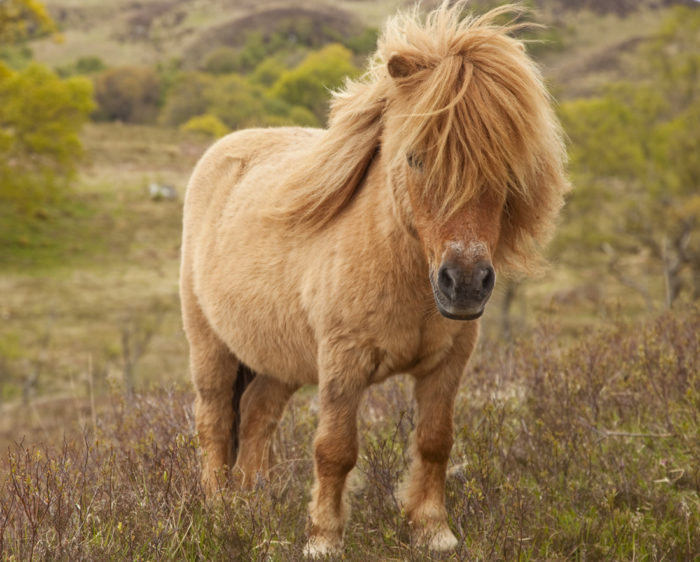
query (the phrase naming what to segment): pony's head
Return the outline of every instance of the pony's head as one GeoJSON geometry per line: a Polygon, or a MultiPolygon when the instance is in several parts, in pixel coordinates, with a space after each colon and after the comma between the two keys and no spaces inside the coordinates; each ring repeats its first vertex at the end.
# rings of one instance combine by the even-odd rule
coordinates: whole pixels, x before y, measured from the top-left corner
{"type": "Polygon", "coordinates": [[[374,74],[389,74],[383,120],[382,150],[390,163],[392,180],[406,188],[414,228],[420,238],[429,267],[430,280],[440,313],[454,319],[474,319],[481,315],[494,287],[496,269],[533,271],[541,260],[539,247],[547,241],[568,184],[563,172],[565,152],[560,129],[538,69],[526,53],[522,42],[509,35],[519,24],[497,25],[494,20],[516,9],[504,6],[478,18],[460,18],[464,3],[451,7],[444,4],[422,21],[415,12],[391,19],[380,41],[374,74]]]}
{"type": "Polygon", "coordinates": [[[379,48],[363,81],[350,82],[334,96],[328,130],[303,163],[285,182],[280,214],[301,226],[316,229],[330,222],[349,204],[373,161],[382,161],[400,209],[421,241],[437,305],[443,315],[458,319],[472,319],[481,315],[495,283],[495,271],[533,273],[544,263],[540,252],[549,239],[568,184],[564,172],[565,150],[560,127],[538,68],[528,56],[523,43],[510,35],[525,26],[515,23],[501,25],[496,22],[507,15],[517,16],[521,9],[511,6],[499,7],[480,17],[463,17],[465,2],[445,3],[422,19],[417,9],[390,19],[379,41],[379,48]]]}

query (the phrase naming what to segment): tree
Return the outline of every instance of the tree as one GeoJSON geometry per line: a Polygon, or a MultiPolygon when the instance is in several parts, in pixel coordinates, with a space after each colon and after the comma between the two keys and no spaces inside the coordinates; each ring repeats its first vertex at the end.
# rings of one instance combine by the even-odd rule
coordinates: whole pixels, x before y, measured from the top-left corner
{"type": "Polygon", "coordinates": [[[165,124],[173,126],[188,124],[193,120],[198,127],[200,116],[209,116],[209,120],[216,118],[228,131],[253,126],[298,125],[310,126],[319,125],[316,117],[305,107],[293,106],[265,89],[265,85],[258,80],[259,75],[249,78],[236,74],[218,75],[214,76],[202,73],[190,72],[183,74],[174,84],[167,96],[160,120],[165,124]]]}
{"type": "Polygon", "coordinates": [[[21,71],[13,71],[0,63],[0,198],[11,200],[27,205],[33,202],[38,203],[50,196],[57,187],[74,173],[77,160],[82,152],[78,132],[93,108],[91,83],[88,79],[77,77],[63,80],[45,66],[33,63],[21,71]]]}
{"type": "Polygon", "coordinates": [[[96,115],[97,119],[112,120],[117,120],[130,123],[147,123],[155,121],[158,113],[161,97],[161,85],[159,75],[150,67],[122,66],[106,70],[97,76],[95,80],[95,96],[99,107],[96,115]]]}
{"type": "Polygon", "coordinates": [[[55,24],[42,4],[34,0],[1,0],[0,5],[0,44],[16,44],[31,38],[55,32],[55,24]]]}
{"type": "Polygon", "coordinates": [[[183,72],[178,75],[167,93],[165,102],[159,118],[161,123],[171,126],[178,126],[195,117],[208,113],[208,102],[205,93],[217,78],[200,72],[183,72]]]}
{"type": "Polygon", "coordinates": [[[266,113],[262,90],[249,82],[245,77],[235,74],[228,74],[215,79],[204,94],[208,102],[208,112],[218,117],[222,122],[233,130],[258,125],[264,124],[266,113]]]}
{"type": "Polygon", "coordinates": [[[569,102],[562,106],[562,119],[571,141],[571,167],[577,187],[568,212],[572,225],[583,241],[606,249],[611,270],[630,287],[637,284],[633,277],[617,267],[621,254],[647,254],[661,266],[665,281],[667,306],[671,306],[684,288],[691,286],[695,297],[700,297],[700,247],[697,237],[700,226],[700,143],[697,136],[700,111],[700,10],[678,9],[665,21],[657,38],[641,51],[640,72],[647,78],[638,82],[613,85],[600,97],[569,102]],[[688,269],[691,271],[690,282],[685,274],[688,269]]]}
{"type": "MultiPolygon", "coordinates": [[[[16,207],[25,209],[42,204],[71,178],[82,147],[77,133],[94,107],[92,100],[92,87],[89,80],[77,77],[63,80],[45,66],[33,62],[19,72],[0,62],[0,200],[14,202],[16,207]]],[[[0,46],[16,44],[35,36],[55,31],[53,22],[41,4],[33,0],[3,0],[0,4],[0,46]]]]}
{"type": "Polygon", "coordinates": [[[338,44],[331,44],[318,51],[310,53],[296,68],[283,72],[271,90],[271,94],[284,100],[292,106],[301,106],[310,109],[320,122],[325,122],[328,107],[329,91],[340,86],[347,76],[353,77],[359,73],[359,69],[353,64],[351,51],[338,44]]]}

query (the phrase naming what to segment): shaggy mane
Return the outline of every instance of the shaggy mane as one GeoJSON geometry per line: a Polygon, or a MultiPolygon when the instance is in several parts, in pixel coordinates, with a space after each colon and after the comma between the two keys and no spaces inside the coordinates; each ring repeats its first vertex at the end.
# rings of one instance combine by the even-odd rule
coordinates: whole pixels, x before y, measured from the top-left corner
{"type": "Polygon", "coordinates": [[[493,260],[501,270],[534,272],[542,262],[540,249],[549,239],[568,184],[563,170],[566,159],[562,133],[539,70],[525,52],[524,44],[510,35],[529,25],[515,22],[524,10],[519,6],[502,6],[478,17],[464,16],[465,0],[450,6],[447,1],[423,19],[417,8],[389,19],[378,43],[378,48],[362,81],[348,81],[344,89],[334,94],[328,128],[282,185],[278,211],[293,224],[314,230],[322,227],[338,215],[362,183],[369,165],[381,144],[393,147],[391,167],[395,169],[409,154],[422,162],[422,198],[439,220],[445,220],[485,189],[495,190],[506,200],[499,244],[493,260]],[[386,65],[397,56],[405,72],[392,78],[386,65]],[[511,23],[498,24],[506,16],[511,23]]]}

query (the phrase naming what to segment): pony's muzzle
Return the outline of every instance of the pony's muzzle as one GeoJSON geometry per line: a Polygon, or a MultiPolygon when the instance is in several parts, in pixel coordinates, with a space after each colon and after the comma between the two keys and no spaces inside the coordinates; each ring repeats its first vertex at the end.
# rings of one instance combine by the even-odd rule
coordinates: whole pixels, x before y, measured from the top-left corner
{"type": "Polygon", "coordinates": [[[461,320],[472,320],[481,316],[495,284],[495,272],[491,263],[487,261],[480,261],[470,268],[456,261],[449,260],[442,263],[438,270],[436,281],[431,279],[437,305],[440,313],[449,318],[461,320]]]}

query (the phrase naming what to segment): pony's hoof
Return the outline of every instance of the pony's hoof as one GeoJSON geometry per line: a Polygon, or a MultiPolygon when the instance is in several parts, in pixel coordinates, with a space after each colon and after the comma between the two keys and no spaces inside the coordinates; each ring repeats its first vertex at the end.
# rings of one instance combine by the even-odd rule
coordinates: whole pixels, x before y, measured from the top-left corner
{"type": "Polygon", "coordinates": [[[427,545],[431,551],[441,552],[452,551],[457,547],[458,541],[450,529],[445,527],[430,536],[427,545]]]}
{"type": "Polygon", "coordinates": [[[416,542],[434,552],[445,552],[454,550],[457,546],[458,542],[455,536],[446,524],[432,529],[424,529],[416,536],[416,542]]]}
{"type": "Polygon", "coordinates": [[[333,542],[322,536],[315,536],[310,538],[304,548],[304,556],[308,558],[316,558],[340,554],[342,549],[340,544],[333,542]]]}

